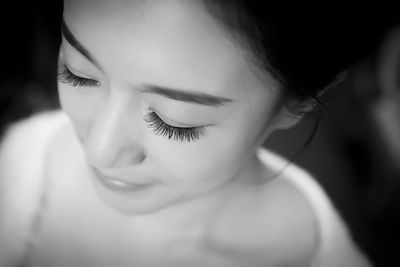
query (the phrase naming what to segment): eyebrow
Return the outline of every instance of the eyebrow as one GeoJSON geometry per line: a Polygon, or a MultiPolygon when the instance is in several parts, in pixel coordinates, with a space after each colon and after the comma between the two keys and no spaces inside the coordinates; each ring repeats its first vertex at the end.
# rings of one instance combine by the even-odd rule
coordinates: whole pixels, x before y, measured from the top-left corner
{"type": "Polygon", "coordinates": [[[224,105],[226,103],[234,101],[227,98],[215,96],[203,93],[197,92],[186,92],[181,90],[152,85],[148,85],[140,92],[157,94],[174,100],[190,103],[192,103],[209,106],[216,107],[224,105]]]}
{"type": "Polygon", "coordinates": [[[94,56],[79,42],[69,29],[66,24],[64,18],[62,18],[61,31],[62,34],[67,42],[78,51],[86,58],[91,62],[97,67],[101,70],[101,68],[94,56]]]}

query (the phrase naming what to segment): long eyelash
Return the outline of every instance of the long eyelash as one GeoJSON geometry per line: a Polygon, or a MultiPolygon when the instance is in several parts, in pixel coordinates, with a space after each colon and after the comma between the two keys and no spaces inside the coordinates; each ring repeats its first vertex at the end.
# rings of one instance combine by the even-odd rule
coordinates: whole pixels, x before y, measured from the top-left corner
{"type": "Polygon", "coordinates": [[[96,87],[100,85],[100,82],[96,81],[97,80],[89,79],[85,78],[74,75],[67,67],[65,64],[61,64],[59,67],[58,77],[58,81],[62,83],[70,85],[74,87],[78,86],[81,87],[85,87],[83,86],[90,87],[96,87]]]}
{"type": "Polygon", "coordinates": [[[152,129],[155,134],[164,136],[168,138],[168,139],[172,139],[178,141],[178,140],[182,142],[185,141],[189,142],[198,140],[200,137],[205,135],[205,131],[204,127],[190,127],[184,128],[178,127],[174,127],[167,124],[162,120],[159,117],[155,112],[151,112],[145,116],[144,121],[148,123],[148,127],[152,129]]]}

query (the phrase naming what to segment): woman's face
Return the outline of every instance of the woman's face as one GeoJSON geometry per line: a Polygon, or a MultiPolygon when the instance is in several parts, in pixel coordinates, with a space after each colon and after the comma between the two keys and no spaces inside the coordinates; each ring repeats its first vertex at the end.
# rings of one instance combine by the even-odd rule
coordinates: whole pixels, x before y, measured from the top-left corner
{"type": "Polygon", "coordinates": [[[210,16],[198,1],[182,1],[178,0],[146,1],[66,0],[64,10],[65,22],[59,60],[59,91],[62,107],[71,119],[92,171],[95,187],[102,200],[117,210],[129,214],[136,214],[154,212],[171,205],[207,194],[228,182],[247,175],[251,165],[255,149],[273,129],[278,116],[274,109],[278,100],[278,84],[266,73],[260,75],[253,64],[246,58],[246,54],[215,19],[210,16]]]}

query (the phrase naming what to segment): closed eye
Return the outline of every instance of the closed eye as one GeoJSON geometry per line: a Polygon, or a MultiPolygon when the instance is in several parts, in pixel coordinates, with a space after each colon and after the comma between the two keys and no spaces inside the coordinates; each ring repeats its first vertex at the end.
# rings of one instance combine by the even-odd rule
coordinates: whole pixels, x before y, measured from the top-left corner
{"type": "Polygon", "coordinates": [[[76,75],[72,73],[69,69],[64,63],[60,63],[58,69],[58,81],[65,84],[75,87],[77,86],[80,87],[96,87],[100,86],[100,82],[99,82],[95,80],[82,77],[76,75]]]}
{"type": "Polygon", "coordinates": [[[205,127],[178,127],[172,126],[166,123],[153,111],[145,115],[144,121],[148,124],[148,127],[152,129],[155,134],[164,136],[169,139],[172,139],[176,141],[181,141],[181,142],[185,141],[189,142],[198,140],[202,136],[206,135],[205,127]]]}

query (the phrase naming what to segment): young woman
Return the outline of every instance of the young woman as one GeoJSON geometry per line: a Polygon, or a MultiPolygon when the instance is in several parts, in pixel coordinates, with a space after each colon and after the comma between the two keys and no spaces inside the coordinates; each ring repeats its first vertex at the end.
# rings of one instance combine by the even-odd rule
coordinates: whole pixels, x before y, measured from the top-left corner
{"type": "Polygon", "coordinates": [[[313,50],[323,44],[307,42],[307,29],[300,35],[298,25],[279,24],[280,20],[273,12],[244,1],[184,1],[180,0],[146,1],[66,0],[64,6],[59,64],[59,94],[63,112],[51,112],[37,115],[12,127],[3,142],[0,160],[1,183],[0,252],[0,266],[269,266],[369,266],[368,262],[353,242],[344,224],[321,189],[304,170],[259,147],[274,130],[289,128],[296,124],[304,112],[311,111],[320,91],[331,83],[347,62],[324,51],[320,55],[313,50]]]}

